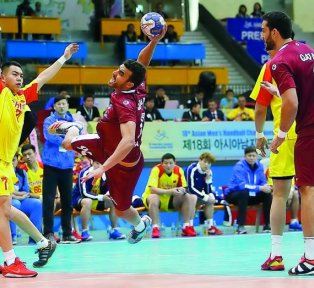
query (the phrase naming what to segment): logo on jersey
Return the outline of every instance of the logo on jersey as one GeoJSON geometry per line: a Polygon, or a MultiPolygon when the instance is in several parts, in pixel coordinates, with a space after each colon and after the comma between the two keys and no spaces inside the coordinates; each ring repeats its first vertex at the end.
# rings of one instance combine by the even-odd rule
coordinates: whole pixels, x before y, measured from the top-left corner
{"type": "Polygon", "coordinates": [[[272,70],[276,70],[277,69],[277,65],[275,64],[272,65],[272,70]]]}
{"type": "Polygon", "coordinates": [[[78,150],[80,150],[80,154],[84,156],[92,156],[92,154],[88,149],[87,147],[82,145],[82,146],[77,147],[78,150]]]}
{"type": "Polygon", "coordinates": [[[129,101],[128,100],[124,100],[123,103],[125,105],[129,105],[129,101]]]}

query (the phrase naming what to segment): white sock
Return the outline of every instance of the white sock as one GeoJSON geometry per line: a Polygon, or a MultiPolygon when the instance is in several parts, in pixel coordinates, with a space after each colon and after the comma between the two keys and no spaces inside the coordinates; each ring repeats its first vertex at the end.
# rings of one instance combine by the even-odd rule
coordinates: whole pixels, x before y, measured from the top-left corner
{"type": "Polygon", "coordinates": [[[134,226],[134,228],[137,232],[141,232],[145,229],[145,225],[143,220],[141,219],[138,225],[134,226]]]}
{"type": "Polygon", "coordinates": [[[314,260],[314,237],[304,237],[305,249],[305,258],[309,260],[314,260]]]}
{"type": "Polygon", "coordinates": [[[212,225],[213,227],[213,218],[211,219],[207,219],[208,223],[208,227],[209,229],[212,225]]]}
{"type": "Polygon", "coordinates": [[[153,224],[153,228],[159,228],[159,225],[157,224],[153,224]]]}
{"type": "Polygon", "coordinates": [[[189,223],[184,223],[183,225],[183,229],[188,226],[189,226],[189,223]]]}
{"type": "Polygon", "coordinates": [[[12,249],[7,252],[3,252],[5,260],[5,261],[8,266],[14,263],[15,261],[16,255],[13,249],[12,249]]]}
{"type": "Polygon", "coordinates": [[[295,223],[299,223],[298,219],[291,219],[291,223],[290,221],[291,224],[295,223]]]}
{"type": "Polygon", "coordinates": [[[48,246],[49,243],[47,239],[46,238],[42,238],[41,240],[36,243],[38,249],[44,248],[48,246]]]}
{"type": "Polygon", "coordinates": [[[282,242],[283,236],[281,235],[271,235],[271,259],[272,259],[276,256],[282,256],[282,242]]]}
{"type": "Polygon", "coordinates": [[[189,221],[189,226],[194,226],[194,222],[193,219],[189,221]]]}
{"type": "Polygon", "coordinates": [[[86,231],[87,233],[88,229],[84,229],[83,228],[82,233],[86,231]]]}

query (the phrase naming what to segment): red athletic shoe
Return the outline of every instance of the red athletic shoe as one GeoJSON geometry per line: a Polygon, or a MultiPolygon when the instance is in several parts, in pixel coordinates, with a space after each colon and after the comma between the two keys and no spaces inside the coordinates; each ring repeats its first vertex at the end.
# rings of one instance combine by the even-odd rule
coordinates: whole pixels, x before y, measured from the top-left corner
{"type": "Polygon", "coordinates": [[[75,230],[72,230],[72,234],[75,238],[79,240],[83,240],[83,239],[79,233],[75,230]]]}
{"type": "Polygon", "coordinates": [[[193,226],[186,226],[183,230],[182,228],[182,232],[181,235],[185,237],[195,237],[197,235],[196,231],[195,231],[193,226]]]}
{"type": "Polygon", "coordinates": [[[214,226],[211,226],[208,230],[208,235],[222,235],[223,233],[223,231],[214,226]]]}
{"type": "Polygon", "coordinates": [[[160,231],[158,227],[153,227],[152,232],[152,238],[160,238],[160,231]]]}
{"type": "Polygon", "coordinates": [[[26,278],[35,277],[39,274],[35,271],[30,270],[25,266],[25,262],[20,261],[20,260],[17,256],[14,263],[8,266],[6,265],[8,264],[4,263],[4,267],[2,267],[2,273],[4,277],[11,278],[26,278]]]}
{"type": "Polygon", "coordinates": [[[281,271],[285,270],[284,264],[283,262],[283,258],[280,256],[275,256],[272,260],[270,255],[269,257],[261,266],[261,270],[281,271]]]}

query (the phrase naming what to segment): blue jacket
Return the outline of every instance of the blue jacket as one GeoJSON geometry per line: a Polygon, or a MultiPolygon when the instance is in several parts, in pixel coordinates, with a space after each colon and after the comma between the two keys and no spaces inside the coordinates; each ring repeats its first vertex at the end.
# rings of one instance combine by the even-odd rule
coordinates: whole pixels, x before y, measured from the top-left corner
{"type": "Polygon", "coordinates": [[[68,111],[64,118],[60,116],[55,112],[44,120],[43,131],[45,140],[44,147],[42,153],[42,161],[44,165],[46,165],[64,170],[65,169],[73,169],[74,163],[74,151],[67,151],[63,149],[61,145],[63,140],[64,140],[64,136],[54,135],[49,134],[48,127],[53,123],[59,120],[64,120],[69,122],[73,122],[74,120],[71,114],[68,111]]]}
{"type": "Polygon", "coordinates": [[[252,192],[259,193],[259,186],[264,186],[267,182],[264,172],[263,166],[258,160],[252,168],[244,158],[235,164],[231,178],[229,186],[229,192],[245,190],[246,189],[252,192]]]}
{"type": "Polygon", "coordinates": [[[13,185],[19,186],[18,191],[30,192],[30,189],[27,175],[26,171],[17,167],[15,169],[15,174],[18,179],[18,181],[13,185]]]}
{"type": "Polygon", "coordinates": [[[194,194],[198,197],[198,198],[203,199],[206,194],[212,193],[212,172],[210,177],[207,182],[205,179],[205,172],[202,171],[198,164],[199,163],[191,163],[193,164],[189,165],[185,171],[186,181],[187,179],[188,189],[189,193],[194,194]]]}

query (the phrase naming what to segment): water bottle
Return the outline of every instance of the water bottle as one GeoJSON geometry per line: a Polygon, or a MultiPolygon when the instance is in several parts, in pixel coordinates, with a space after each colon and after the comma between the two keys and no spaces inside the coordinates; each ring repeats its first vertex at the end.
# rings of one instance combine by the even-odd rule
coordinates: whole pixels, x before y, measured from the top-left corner
{"type": "Polygon", "coordinates": [[[203,226],[203,235],[206,236],[208,235],[208,227],[209,223],[208,220],[205,220],[203,226]]]}
{"type": "Polygon", "coordinates": [[[16,230],[17,243],[18,245],[21,241],[22,235],[21,231],[19,227],[18,226],[16,230]]]}
{"type": "Polygon", "coordinates": [[[166,237],[166,228],[164,224],[165,223],[162,223],[160,229],[161,238],[162,236],[163,238],[166,237]]]}
{"type": "Polygon", "coordinates": [[[146,233],[145,238],[150,238],[151,237],[152,229],[151,225],[149,225],[146,230],[146,233]]]}
{"type": "Polygon", "coordinates": [[[176,230],[176,235],[177,237],[181,235],[182,227],[181,223],[179,223],[176,230]]]}
{"type": "Polygon", "coordinates": [[[171,227],[171,237],[175,237],[176,235],[176,227],[174,222],[172,222],[171,227]]]}
{"type": "Polygon", "coordinates": [[[233,224],[234,232],[235,234],[238,228],[237,219],[235,219],[233,224]]]}
{"type": "Polygon", "coordinates": [[[62,239],[63,233],[61,226],[61,224],[58,230],[58,238],[62,239]]]}

